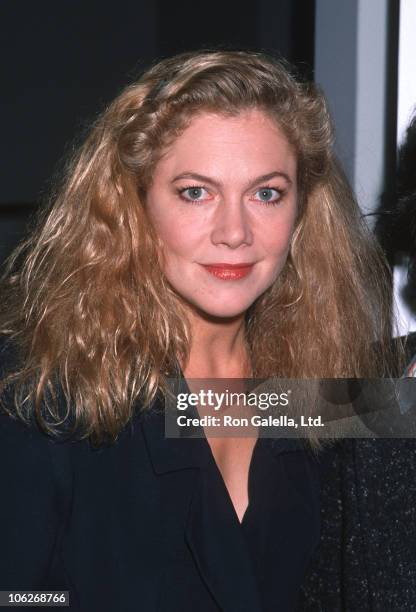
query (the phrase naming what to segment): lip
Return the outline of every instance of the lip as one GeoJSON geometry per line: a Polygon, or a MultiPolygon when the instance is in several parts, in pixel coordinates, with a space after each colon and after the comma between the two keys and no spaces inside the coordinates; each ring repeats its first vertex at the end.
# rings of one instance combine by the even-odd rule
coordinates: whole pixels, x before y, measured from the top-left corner
{"type": "Polygon", "coordinates": [[[212,264],[203,264],[203,267],[212,275],[221,280],[228,280],[228,281],[241,279],[249,275],[252,270],[254,266],[254,263],[241,263],[237,264],[221,263],[214,263],[212,264]]]}

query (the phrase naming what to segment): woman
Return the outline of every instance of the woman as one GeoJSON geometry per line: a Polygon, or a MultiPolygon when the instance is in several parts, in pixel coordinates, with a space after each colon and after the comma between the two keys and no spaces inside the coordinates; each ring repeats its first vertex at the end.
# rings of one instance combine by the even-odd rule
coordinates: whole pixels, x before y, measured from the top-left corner
{"type": "Polygon", "coordinates": [[[67,169],[66,178],[36,232],[11,259],[3,288],[4,375],[1,429],[2,479],[7,495],[1,509],[2,541],[7,553],[0,568],[1,589],[69,589],[71,607],[81,610],[227,610],[294,610],[302,579],[319,537],[319,485],[321,461],[310,451],[320,444],[311,433],[309,447],[291,440],[271,441],[254,437],[171,439],[164,437],[163,400],[169,375],[190,378],[241,378],[274,376],[296,378],[378,376],[390,371],[388,274],[333,154],[331,125],[323,96],[313,87],[296,81],[283,64],[258,53],[193,52],[160,62],[125,90],[102,115],[67,169]]]}

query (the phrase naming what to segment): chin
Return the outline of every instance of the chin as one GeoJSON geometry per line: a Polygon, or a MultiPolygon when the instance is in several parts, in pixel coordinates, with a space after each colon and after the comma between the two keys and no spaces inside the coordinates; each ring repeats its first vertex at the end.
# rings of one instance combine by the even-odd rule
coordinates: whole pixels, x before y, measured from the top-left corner
{"type": "Polygon", "coordinates": [[[196,303],[192,304],[194,310],[202,317],[216,319],[234,319],[243,316],[250,306],[251,302],[248,304],[226,304],[222,303],[214,304],[206,304],[196,303]]]}

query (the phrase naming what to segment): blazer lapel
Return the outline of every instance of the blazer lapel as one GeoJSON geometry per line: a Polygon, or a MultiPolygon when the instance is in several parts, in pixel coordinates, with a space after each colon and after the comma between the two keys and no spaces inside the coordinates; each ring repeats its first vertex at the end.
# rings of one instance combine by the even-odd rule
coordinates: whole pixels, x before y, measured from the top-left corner
{"type": "Polygon", "coordinates": [[[193,497],[185,536],[199,570],[212,594],[224,612],[261,612],[260,599],[254,575],[254,569],[241,527],[224,483],[216,465],[202,469],[193,497]]]}
{"type": "Polygon", "coordinates": [[[169,438],[165,437],[165,415],[162,401],[159,397],[146,412],[142,414],[141,423],[147,447],[153,468],[156,474],[160,475],[166,473],[191,468],[200,468],[206,465],[209,459],[210,449],[205,439],[189,437],[183,438],[169,438]]]}

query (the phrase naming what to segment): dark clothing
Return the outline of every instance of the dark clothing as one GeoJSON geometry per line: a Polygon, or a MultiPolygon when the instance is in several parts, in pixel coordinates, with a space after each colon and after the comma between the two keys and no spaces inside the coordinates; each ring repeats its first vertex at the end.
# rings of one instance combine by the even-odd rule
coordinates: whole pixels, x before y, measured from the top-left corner
{"type": "Polygon", "coordinates": [[[295,609],[298,592],[309,560],[319,540],[320,464],[298,441],[259,439],[254,450],[249,476],[249,506],[241,525],[206,439],[165,439],[164,419],[156,404],[148,414],[138,414],[121,434],[115,445],[95,450],[85,441],[58,443],[2,414],[0,418],[0,478],[2,494],[0,509],[0,590],[70,590],[70,609],[88,612],[187,612],[287,612],[295,609]]]}
{"type": "MultiPolygon", "coordinates": [[[[393,439],[349,439],[339,440],[328,458],[322,489],[320,544],[309,566],[299,599],[298,612],[416,612],[416,440],[410,437],[393,439]]],[[[411,334],[405,339],[408,362],[416,352],[416,334],[411,334]]]]}
{"type": "Polygon", "coordinates": [[[416,612],[416,440],[410,439],[346,439],[339,442],[328,466],[327,474],[323,481],[321,516],[321,538],[320,545],[309,567],[298,606],[298,612],[416,612]]]}
{"type": "Polygon", "coordinates": [[[113,446],[94,451],[86,441],[59,443],[0,414],[0,590],[57,589],[70,590],[71,610],[110,612],[187,612],[261,612],[293,610],[299,585],[311,554],[296,611],[305,612],[416,612],[416,442],[412,439],[375,439],[341,440],[315,459],[293,440],[258,440],[253,454],[249,476],[249,507],[240,525],[206,439],[165,440],[163,418],[155,410],[145,416],[137,416],[113,446]],[[313,554],[319,529],[319,481],[322,480],[320,544],[313,554]]]}
{"type": "Polygon", "coordinates": [[[255,567],[255,573],[264,610],[273,611],[295,610],[299,592],[308,563],[319,541],[320,521],[320,480],[323,466],[307,452],[288,452],[290,448],[296,449],[296,440],[283,440],[259,439],[256,445],[250,470],[249,489],[250,504],[242,522],[243,529],[255,567]]]}

